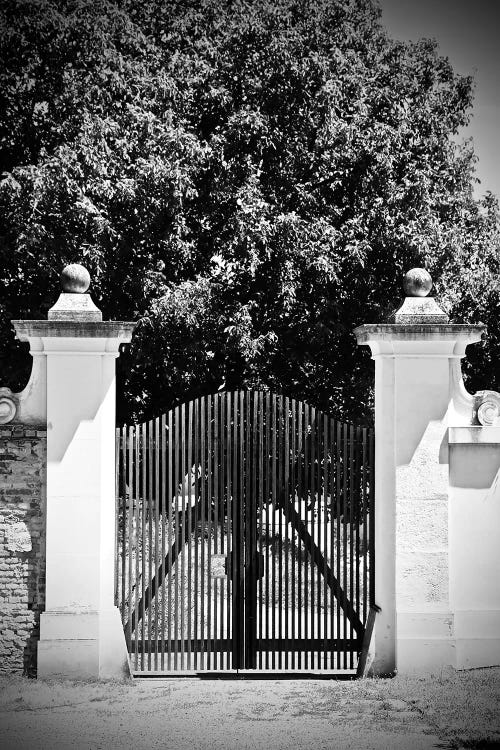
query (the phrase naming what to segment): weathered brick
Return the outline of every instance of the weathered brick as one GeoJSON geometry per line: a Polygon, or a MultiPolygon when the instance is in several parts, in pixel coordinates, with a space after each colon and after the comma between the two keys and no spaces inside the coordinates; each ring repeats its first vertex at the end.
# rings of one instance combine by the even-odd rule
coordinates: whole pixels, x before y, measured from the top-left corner
{"type": "Polygon", "coordinates": [[[40,613],[44,609],[45,589],[45,562],[43,552],[45,545],[45,533],[42,500],[44,489],[42,485],[45,475],[46,431],[32,426],[14,425],[5,425],[0,428],[0,626],[2,634],[0,641],[0,671],[23,673],[33,675],[36,669],[36,654],[40,613]],[[15,524],[26,524],[31,540],[31,550],[12,544],[12,530],[9,536],[8,529],[15,524]]]}

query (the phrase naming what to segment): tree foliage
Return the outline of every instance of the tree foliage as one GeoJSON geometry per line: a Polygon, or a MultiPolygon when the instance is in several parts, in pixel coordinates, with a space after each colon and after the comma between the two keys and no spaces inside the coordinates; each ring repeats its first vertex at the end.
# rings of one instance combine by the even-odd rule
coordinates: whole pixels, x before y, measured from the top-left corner
{"type": "MultiPolygon", "coordinates": [[[[370,417],[372,372],[367,352],[357,347],[351,330],[358,324],[385,320],[400,301],[401,275],[412,266],[426,266],[443,301],[460,320],[498,319],[498,206],[491,194],[478,201],[473,196],[475,157],[470,143],[460,144],[458,136],[472,109],[473,81],[456,74],[431,40],[407,44],[389,39],[372,0],[103,0],[5,0],[1,8],[0,139],[3,176],[0,189],[2,295],[0,344],[3,378],[21,388],[29,371],[28,356],[19,352],[9,327],[10,318],[43,317],[56,298],[59,273],[67,262],[82,262],[91,270],[93,296],[106,318],[139,320],[131,350],[120,359],[119,418],[157,415],[173,403],[218,389],[262,385],[308,400],[345,418],[366,421],[370,417]]],[[[476,381],[496,386],[494,362],[500,343],[494,335],[475,355],[476,381]]]]}

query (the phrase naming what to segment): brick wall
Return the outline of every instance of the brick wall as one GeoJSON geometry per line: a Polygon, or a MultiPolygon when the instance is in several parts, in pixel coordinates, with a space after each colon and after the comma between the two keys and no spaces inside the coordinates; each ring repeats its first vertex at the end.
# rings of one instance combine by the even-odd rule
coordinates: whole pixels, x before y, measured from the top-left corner
{"type": "Polygon", "coordinates": [[[44,526],[46,435],[45,429],[30,428],[20,425],[0,425],[0,672],[16,672],[36,676],[36,652],[39,635],[39,618],[44,606],[45,567],[45,530],[44,526]]]}

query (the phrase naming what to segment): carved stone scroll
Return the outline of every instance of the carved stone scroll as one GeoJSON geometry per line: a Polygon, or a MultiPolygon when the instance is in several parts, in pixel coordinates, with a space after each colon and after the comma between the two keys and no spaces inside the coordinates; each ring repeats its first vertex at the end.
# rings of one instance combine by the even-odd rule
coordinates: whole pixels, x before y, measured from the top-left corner
{"type": "Polygon", "coordinates": [[[473,417],[473,421],[478,424],[485,426],[496,426],[500,425],[500,394],[494,391],[485,390],[477,392],[474,397],[473,417]]]}

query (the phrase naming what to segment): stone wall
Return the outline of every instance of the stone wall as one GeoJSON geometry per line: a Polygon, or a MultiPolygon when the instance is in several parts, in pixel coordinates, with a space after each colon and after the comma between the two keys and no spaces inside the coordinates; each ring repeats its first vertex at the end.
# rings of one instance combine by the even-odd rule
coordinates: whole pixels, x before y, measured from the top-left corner
{"type": "Polygon", "coordinates": [[[34,677],[36,673],[36,656],[39,633],[40,612],[44,609],[45,575],[45,498],[46,430],[20,425],[0,425],[0,672],[20,672],[34,677]]]}

